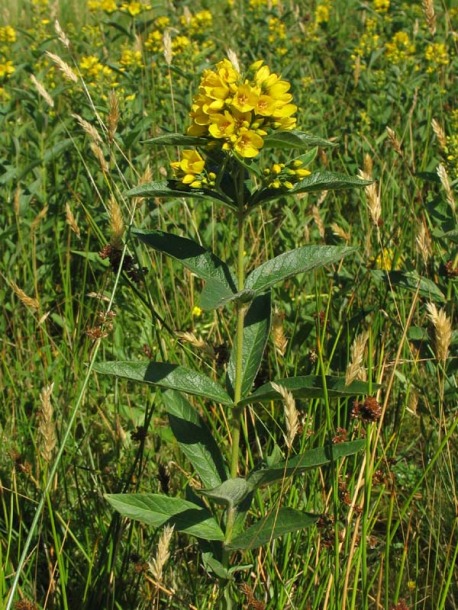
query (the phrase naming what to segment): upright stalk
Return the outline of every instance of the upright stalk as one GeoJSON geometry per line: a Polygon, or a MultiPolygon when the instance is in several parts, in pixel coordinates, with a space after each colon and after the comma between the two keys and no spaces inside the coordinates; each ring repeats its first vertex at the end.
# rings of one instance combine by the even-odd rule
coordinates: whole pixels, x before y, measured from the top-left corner
{"type": "MultiPolygon", "coordinates": [[[[235,376],[234,401],[236,405],[242,398],[243,351],[243,338],[244,318],[247,305],[238,303],[237,308],[237,323],[235,353],[235,376]]],[[[232,425],[232,438],[231,477],[237,477],[238,467],[240,438],[241,422],[243,411],[243,407],[236,406],[233,410],[232,425]]],[[[237,285],[238,291],[242,291],[244,287],[245,272],[244,267],[244,217],[243,204],[239,204],[238,217],[238,244],[237,267],[237,285]]]]}
{"type": "MultiPolygon", "coordinates": [[[[245,218],[243,192],[244,169],[240,167],[238,179],[238,209],[237,214],[238,228],[237,251],[237,288],[240,293],[244,288],[245,276],[244,259],[245,243],[244,222],[245,218]]],[[[235,367],[234,390],[234,401],[235,405],[242,399],[243,353],[243,340],[244,318],[247,307],[244,303],[237,303],[237,326],[235,344],[235,367]]],[[[230,471],[231,479],[238,475],[240,440],[243,411],[242,406],[234,406],[232,411],[231,428],[232,445],[230,471]]],[[[232,538],[237,509],[231,506],[227,511],[225,538],[225,543],[231,542],[232,538]]],[[[224,610],[233,610],[230,581],[224,589],[224,610]]],[[[229,564],[229,551],[223,551],[223,565],[227,568],[229,564]]]]}

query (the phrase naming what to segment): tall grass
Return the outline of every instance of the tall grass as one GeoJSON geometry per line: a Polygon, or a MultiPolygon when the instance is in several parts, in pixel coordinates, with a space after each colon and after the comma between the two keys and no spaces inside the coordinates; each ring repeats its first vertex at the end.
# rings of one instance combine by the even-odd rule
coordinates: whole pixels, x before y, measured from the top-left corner
{"type": "MultiPolygon", "coordinates": [[[[264,259],[305,243],[356,245],[359,252],[351,259],[312,278],[297,277],[277,290],[282,331],[288,344],[280,351],[272,339],[267,366],[272,376],[346,374],[359,337],[367,337],[355,369],[371,383],[382,413],[377,422],[368,421],[351,399],[298,401],[301,429],[294,446],[297,453],[322,444],[330,437],[366,437],[365,451],[330,470],[313,471],[280,487],[257,492],[252,516],[264,516],[266,506],[288,505],[322,515],[317,527],[276,541],[248,556],[240,575],[239,607],[312,610],[353,608],[451,610],[458,606],[457,467],[456,199],[458,114],[455,92],[457,9],[435,2],[436,33],[420,3],[382,2],[254,3],[201,3],[214,14],[212,22],[182,19],[186,7],[198,14],[195,4],[159,3],[139,14],[91,12],[81,2],[3,2],[0,18],[16,30],[16,41],[0,40],[0,65],[11,60],[16,71],[0,82],[1,311],[0,514],[0,605],[21,608],[212,608],[221,583],[206,576],[196,547],[173,533],[160,580],[155,569],[163,532],[121,518],[105,503],[104,494],[138,490],[179,494],[193,474],[171,437],[159,392],[91,374],[94,360],[150,358],[205,364],[210,374],[224,369],[231,325],[222,313],[199,312],[199,280],[129,238],[130,227],[161,228],[209,243],[226,261],[235,256],[231,220],[205,202],[126,201],[122,193],[142,181],[158,180],[171,171],[166,151],[149,148],[143,141],[164,131],[186,131],[191,100],[200,72],[222,58],[230,46],[245,64],[261,57],[291,81],[302,129],[337,142],[336,148],[319,151],[314,167],[356,174],[361,168],[376,180],[376,192],[321,193],[294,200],[288,197],[252,219],[247,242],[250,257],[264,259]],[[118,262],[99,256],[117,231],[128,272],[118,262]],[[45,51],[57,54],[78,76],[77,84],[67,79],[45,51]],[[160,42],[167,27],[174,42],[171,67],[164,60],[160,42]],[[113,91],[120,109],[115,133],[108,130],[113,91]],[[413,47],[389,48],[396,32],[406,32],[413,47]],[[56,16],[72,45],[65,47],[53,28],[56,16]],[[33,74],[55,102],[51,108],[30,79],[33,74]],[[165,27],[154,19],[166,16],[171,20],[165,27]],[[78,115],[92,126],[92,132],[73,116],[78,115]],[[442,163],[449,182],[436,172],[442,163]]],[[[284,411],[273,405],[253,405],[245,422],[243,449],[246,469],[284,449],[284,411]]],[[[223,446],[229,430],[224,412],[216,404],[206,415],[223,446]]]]}

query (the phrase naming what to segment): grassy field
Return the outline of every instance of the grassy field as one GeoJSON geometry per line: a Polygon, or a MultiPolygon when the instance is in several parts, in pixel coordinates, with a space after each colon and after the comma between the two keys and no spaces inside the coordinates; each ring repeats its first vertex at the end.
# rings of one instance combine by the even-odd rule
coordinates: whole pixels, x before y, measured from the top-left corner
{"type": "MultiPolygon", "coordinates": [[[[458,174],[458,10],[451,1],[351,0],[212,0],[196,2],[97,0],[4,0],[0,4],[0,393],[0,609],[107,609],[404,610],[456,610],[458,606],[458,419],[456,302],[458,270],[457,194],[458,174]],[[168,362],[202,373],[221,387],[235,375],[234,405],[238,399],[236,327],[243,322],[241,299],[224,307],[205,308],[202,273],[156,249],[148,248],[133,232],[155,230],[194,240],[236,269],[249,272],[264,262],[302,246],[323,246],[349,254],[306,272],[291,273],[273,287],[265,324],[266,344],[250,392],[271,380],[308,376],[321,390],[250,402],[242,409],[187,394],[186,404],[207,427],[234,479],[240,480],[254,470],[316,450],[354,442],[361,449],[317,468],[303,469],[254,491],[245,524],[270,523],[273,528],[264,545],[221,554],[221,563],[210,561],[216,542],[184,533],[175,520],[130,519],[113,508],[112,494],[163,494],[165,498],[186,498],[207,510],[213,502],[196,494],[206,481],[176,434],[164,384],[144,384],[100,372],[109,361],[168,362]],[[243,242],[237,215],[216,199],[190,196],[195,185],[165,197],[156,189],[129,197],[129,189],[178,177],[170,165],[182,156],[182,147],[147,142],[163,134],[186,133],[201,78],[228,54],[243,72],[259,59],[290,84],[298,129],[317,138],[306,152],[264,146],[255,158],[242,153],[238,172],[259,172],[250,185],[260,184],[302,152],[311,177],[337,172],[344,180],[361,179],[360,188],[303,190],[293,197],[289,182],[245,219],[243,242]],[[310,525],[275,536],[275,520],[285,506],[297,515],[315,515],[310,525]]],[[[215,506],[217,520],[230,544],[230,510],[215,506]]]]}

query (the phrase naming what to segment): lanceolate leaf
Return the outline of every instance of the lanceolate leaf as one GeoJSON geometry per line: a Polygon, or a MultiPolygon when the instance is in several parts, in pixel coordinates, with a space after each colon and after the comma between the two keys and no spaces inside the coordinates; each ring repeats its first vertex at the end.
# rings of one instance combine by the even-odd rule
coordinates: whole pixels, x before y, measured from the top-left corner
{"type": "Polygon", "coordinates": [[[279,196],[292,195],[308,192],[318,192],[326,190],[339,190],[367,186],[372,182],[365,180],[359,178],[331,172],[315,172],[305,178],[301,181],[294,185],[293,189],[284,190],[272,188],[263,188],[253,194],[249,202],[249,208],[279,198],[279,196]]]}
{"type": "Polygon", "coordinates": [[[280,281],[302,272],[309,271],[337,262],[344,257],[356,251],[354,248],[334,246],[306,246],[286,252],[270,260],[253,270],[246,279],[245,287],[258,293],[266,290],[280,281]]]}
{"type": "Polygon", "coordinates": [[[248,484],[246,479],[242,478],[232,478],[225,481],[219,486],[212,489],[207,489],[195,490],[197,493],[205,496],[217,503],[232,508],[237,506],[243,502],[252,490],[252,487],[248,484]]]}
{"type": "MultiPolygon", "coordinates": [[[[255,378],[260,366],[269,334],[271,319],[271,298],[270,291],[255,298],[245,315],[243,333],[242,368],[242,389],[241,393],[242,397],[246,396],[250,391],[255,378]]],[[[235,350],[233,348],[227,370],[227,383],[229,394],[234,398],[235,376],[235,350]]]]}
{"type": "Polygon", "coordinates": [[[227,393],[219,384],[203,374],[179,365],[161,362],[136,362],[116,361],[96,364],[94,370],[99,373],[112,375],[140,382],[153,384],[163,388],[178,390],[193,395],[202,396],[223,404],[231,405],[233,402],[227,393]]]}
{"type": "Polygon", "coordinates": [[[225,284],[223,284],[216,280],[207,280],[201,293],[200,302],[201,308],[205,310],[212,310],[223,306],[237,298],[237,293],[235,293],[225,284]]]}
{"type": "Polygon", "coordinates": [[[281,508],[280,510],[272,512],[271,514],[257,522],[227,544],[226,549],[231,551],[240,550],[250,550],[266,544],[283,535],[312,526],[318,520],[319,516],[295,510],[291,508],[281,508]]]}
{"type": "Polygon", "coordinates": [[[204,421],[193,407],[178,391],[166,391],[164,395],[164,401],[173,433],[179,444],[181,449],[195,469],[205,487],[212,488],[219,486],[227,477],[224,461],[220,450],[204,421]]]}
{"type": "Polygon", "coordinates": [[[264,148],[291,149],[297,149],[302,150],[317,146],[324,147],[337,146],[337,144],[301,131],[284,131],[282,132],[276,132],[269,135],[264,138],[264,148]]]}
{"type": "MultiPolygon", "coordinates": [[[[295,398],[319,398],[324,396],[324,389],[323,378],[320,376],[309,375],[275,380],[275,383],[284,387],[292,393],[295,398]]],[[[381,386],[372,384],[372,386],[365,382],[361,381],[353,381],[349,385],[345,385],[345,377],[326,376],[325,381],[327,392],[330,397],[336,397],[351,396],[367,394],[381,386]]],[[[273,389],[270,382],[260,387],[248,397],[239,402],[240,405],[256,402],[265,402],[277,399],[281,399],[281,395],[277,391],[273,389]]]]}
{"type": "Polygon", "coordinates": [[[262,486],[277,482],[287,477],[299,474],[303,471],[325,465],[331,462],[358,452],[364,447],[365,441],[362,439],[353,441],[335,444],[329,446],[316,448],[266,468],[262,468],[251,472],[247,478],[247,482],[251,487],[254,490],[262,486]]]}
{"type": "Polygon", "coordinates": [[[202,279],[207,280],[214,280],[221,284],[229,292],[236,292],[236,285],[235,280],[230,270],[226,264],[210,251],[204,248],[194,241],[183,237],[160,231],[144,231],[136,230],[132,233],[150,247],[156,250],[164,253],[181,262],[183,265],[202,279]]]}
{"type": "Polygon", "coordinates": [[[403,288],[412,292],[418,292],[420,296],[432,300],[443,302],[445,301],[445,296],[437,285],[431,280],[425,277],[421,277],[414,271],[407,272],[395,271],[388,272],[380,270],[373,270],[372,273],[376,278],[387,282],[391,286],[403,288]]]}
{"type": "Polygon", "coordinates": [[[214,190],[203,188],[198,189],[194,188],[187,188],[180,182],[172,180],[160,182],[153,182],[148,184],[140,185],[126,192],[126,196],[135,197],[183,198],[204,199],[212,198],[233,207],[233,202],[221,194],[214,190]]]}
{"type": "Polygon", "coordinates": [[[224,534],[218,524],[208,510],[188,501],[159,494],[146,494],[136,493],[134,494],[109,494],[105,496],[114,509],[126,517],[156,527],[166,524],[174,525],[176,530],[208,540],[224,540],[224,534]]]}

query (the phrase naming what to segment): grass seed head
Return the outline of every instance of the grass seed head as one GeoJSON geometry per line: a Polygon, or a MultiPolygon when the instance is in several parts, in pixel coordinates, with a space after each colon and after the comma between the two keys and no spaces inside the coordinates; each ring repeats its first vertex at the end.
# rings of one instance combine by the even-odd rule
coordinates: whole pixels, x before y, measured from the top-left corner
{"type": "Polygon", "coordinates": [[[446,169],[444,165],[440,164],[437,169],[437,173],[441,182],[443,188],[445,192],[447,201],[449,204],[453,212],[455,212],[456,205],[448,174],[446,169]]]}
{"type": "Polygon", "coordinates": [[[80,235],[80,229],[78,225],[75,217],[68,202],[67,202],[65,207],[66,215],[66,221],[68,225],[69,225],[71,229],[78,237],[79,239],[80,235]]]}
{"type": "Polygon", "coordinates": [[[347,367],[346,374],[345,384],[348,385],[356,380],[365,380],[366,376],[366,371],[363,365],[364,354],[369,335],[368,331],[365,331],[357,335],[352,344],[350,351],[350,361],[347,367]]]}
{"type": "Polygon", "coordinates": [[[54,107],[54,101],[47,91],[46,90],[42,83],[38,81],[34,75],[32,74],[30,77],[31,80],[40,96],[45,100],[48,105],[52,108],[54,107]]]}
{"type": "Polygon", "coordinates": [[[40,307],[39,299],[28,296],[14,281],[11,281],[10,284],[14,292],[21,302],[28,307],[37,311],[40,307]]]}
{"type": "Polygon", "coordinates": [[[170,544],[174,529],[174,526],[170,526],[166,525],[163,530],[159,540],[158,547],[156,555],[149,564],[150,571],[158,584],[162,583],[164,567],[170,556],[170,544]]]}
{"type": "Polygon", "coordinates": [[[59,69],[67,79],[75,83],[78,82],[78,77],[70,66],[63,60],[59,56],[48,51],[46,51],[46,55],[56,64],[59,69]]]}
{"type": "Polygon", "coordinates": [[[41,405],[39,413],[39,423],[38,430],[39,440],[38,444],[40,453],[45,462],[50,463],[55,448],[57,443],[57,437],[53,414],[53,410],[51,398],[54,385],[53,383],[42,388],[40,395],[40,399],[41,405]]]}
{"type": "Polygon", "coordinates": [[[428,317],[434,326],[435,332],[435,346],[436,356],[439,361],[444,362],[447,360],[452,334],[452,328],[451,321],[447,316],[445,310],[437,308],[433,302],[427,304],[428,317]]]}
{"type": "Polygon", "coordinates": [[[433,0],[423,0],[422,3],[423,11],[425,16],[426,24],[431,35],[434,36],[436,32],[436,17],[433,0]]]}
{"type": "Polygon", "coordinates": [[[293,394],[284,387],[276,383],[271,383],[272,388],[281,395],[283,399],[286,422],[286,427],[287,429],[285,437],[286,444],[289,450],[291,449],[295,438],[299,430],[299,416],[293,394]]]}
{"type": "Polygon", "coordinates": [[[447,141],[445,133],[442,127],[436,119],[432,119],[431,124],[434,133],[438,141],[440,148],[444,151],[447,146],[447,141]]]}

